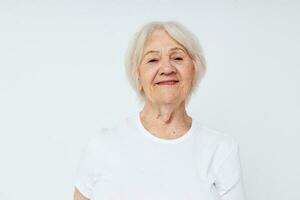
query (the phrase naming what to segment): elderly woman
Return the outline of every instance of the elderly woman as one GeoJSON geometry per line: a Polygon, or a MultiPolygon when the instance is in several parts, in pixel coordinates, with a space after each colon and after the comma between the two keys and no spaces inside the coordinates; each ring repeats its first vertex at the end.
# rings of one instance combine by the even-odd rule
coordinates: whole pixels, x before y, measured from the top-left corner
{"type": "Polygon", "coordinates": [[[85,200],[89,199],[96,200],[244,200],[244,194],[239,156],[239,150],[237,140],[229,135],[204,126],[200,122],[188,115],[186,107],[190,97],[205,73],[205,60],[197,39],[191,32],[177,22],[152,22],[145,25],[135,36],[128,51],[126,65],[129,78],[132,85],[136,90],[139,97],[145,104],[141,111],[128,115],[125,119],[119,122],[115,126],[105,129],[91,138],[81,159],[75,184],[74,200],[85,200]]]}

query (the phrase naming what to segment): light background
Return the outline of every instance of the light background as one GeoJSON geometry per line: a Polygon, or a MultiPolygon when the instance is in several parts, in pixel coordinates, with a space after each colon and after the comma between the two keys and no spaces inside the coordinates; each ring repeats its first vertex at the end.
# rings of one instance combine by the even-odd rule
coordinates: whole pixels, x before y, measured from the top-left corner
{"type": "Polygon", "coordinates": [[[300,30],[300,1],[252,1],[248,0],[206,1],[177,1],[173,0],[155,1],[49,1],[0,1],[0,174],[0,200],[30,199],[35,200],[72,199],[74,176],[81,152],[89,137],[103,127],[110,126],[127,115],[139,109],[135,96],[126,79],[123,62],[124,54],[131,36],[145,23],[152,20],[177,20],[185,25],[197,35],[203,47],[207,61],[207,73],[200,86],[198,92],[192,99],[188,109],[190,114],[211,128],[228,133],[237,138],[239,143],[245,188],[249,200],[293,200],[300,199],[300,162],[299,157],[300,123],[300,80],[299,40],[300,30]]]}

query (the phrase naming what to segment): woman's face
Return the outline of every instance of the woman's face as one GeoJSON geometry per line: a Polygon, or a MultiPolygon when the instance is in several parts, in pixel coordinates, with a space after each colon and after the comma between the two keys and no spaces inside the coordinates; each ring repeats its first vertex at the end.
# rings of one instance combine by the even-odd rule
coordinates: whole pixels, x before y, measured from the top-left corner
{"type": "Polygon", "coordinates": [[[146,99],[154,103],[175,103],[184,101],[188,95],[191,89],[194,76],[194,68],[193,63],[185,48],[168,35],[168,33],[163,30],[159,29],[151,33],[146,42],[141,63],[139,67],[139,80],[146,99]],[[161,82],[169,80],[174,80],[169,82],[161,82]]]}

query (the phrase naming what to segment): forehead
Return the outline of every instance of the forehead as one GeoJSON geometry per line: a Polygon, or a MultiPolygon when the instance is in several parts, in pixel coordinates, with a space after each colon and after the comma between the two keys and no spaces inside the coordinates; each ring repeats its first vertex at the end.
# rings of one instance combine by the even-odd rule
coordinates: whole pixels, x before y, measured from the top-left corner
{"type": "Polygon", "coordinates": [[[184,50],[185,48],[168,34],[165,30],[161,29],[156,29],[158,30],[154,30],[148,37],[145,43],[144,49],[144,53],[150,50],[154,50],[169,49],[176,47],[180,48],[184,50]]]}

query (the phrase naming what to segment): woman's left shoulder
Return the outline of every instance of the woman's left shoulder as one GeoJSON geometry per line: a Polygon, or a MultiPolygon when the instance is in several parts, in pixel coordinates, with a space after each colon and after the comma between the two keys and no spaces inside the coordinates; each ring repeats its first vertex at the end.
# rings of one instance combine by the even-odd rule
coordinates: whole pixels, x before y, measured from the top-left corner
{"type": "Polygon", "coordinates": [[[197,129],[196,133],[198,137],[200,142],[206,146],[212,147],[213,148],[218,151],[223,153],[227,153],[233,151],[233,150],[238,148],[239,144],[237,138],[233,135],[227,132],[218,130],[207,126],[202,124],[197,121],[197,129]]]}

